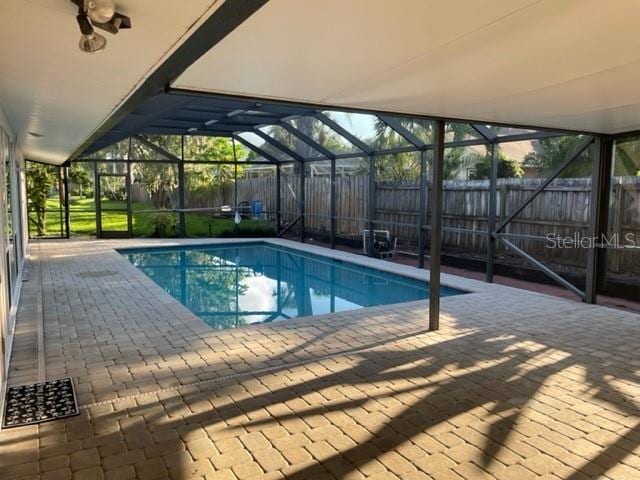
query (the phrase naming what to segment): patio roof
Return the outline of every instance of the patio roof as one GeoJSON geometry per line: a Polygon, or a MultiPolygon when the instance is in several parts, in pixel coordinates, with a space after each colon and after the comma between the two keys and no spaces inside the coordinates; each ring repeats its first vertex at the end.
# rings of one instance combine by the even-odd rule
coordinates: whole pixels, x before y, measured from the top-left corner
{"type": "MultiPolygon", "coordinates": [[[[189,10],[181,9],[178,23],[171,2],[153,7],[154,17],[123,2],[122,8],[135,19],[135,28],[112,41],[109,50],[94,58],[68,47],[76,36],[72,4],[57,7],[44,16],[39,2],[7,3],[8,16],[14,19],[3,31],[12,50],[3,56],[2,70],[9,73],[0,80],[2,103],[27,158],[54,163],[77,157],[97,142],[135,109],[152,111],[160,105],[143,103],[167,88],[259,99],[281,100],[318,109],[356,110],[472,121],[481,124],[500,124],[604,134],[639,131],[637,86],[640,56],[634,22],[640,12],[640,5],[632,0],[620,0],[615,7],[596,0],[563,2],[523,0],[441,2],[405,0],[392,6],[381,0],[302,2],[291,0],[239,0],[222,4],[203,0],[189,10]],[[66,27],[44,47],[35,45],[23,50],[27,38],[41,38],[51,23],[66,27]],[[109,74],[118,70],[117,81],[109,74]]],[[[155,128],[178,129],[192,120],[171,124],[164,119],[155,128]]],[[[232,129],[219,124],[214,133],[228,135],[232,129]]],[[[152,101],[164,103],[164,97],[152,101]]]]}
{"type": "Polygon", "coordinates": [[[640,76],[640,52],[636,26],[640,5],[636,0],[620,0],[613,3],[596,0],[573,0],[562,2],[550,0],[459,0],[452,2],[430,0],[389,2],[384,0],[318,1],[276,0],[267,3],[215,48],[210,50],[171,83],[174,88],[281,99],[342,108],[354,108],[461,119],[613,134],[640,128],[640,98],[637,87],[640,76]]]}
{"type": "MultiPolygon", "coordinates": [[[[121,109],[74,152],[72,159],[134,134],[185,134],[234,136],[251,131],[270,144],[261,125],[277,125],[304,142],[304,132],[291,130],[290,116],[315,116],[328,109],[397,117],[386,123],[413,147],[425,147],[397,128],[398,116],[465,122],[478,126],[511,125],[519,129],[517,140],[540,135],[539,130],[583,132],[593,134],[617,134],[640,129],[636,114],[638,103],[635,87],[640,59],[632,23],[640,11],[637,2],[623,0],[615,10],[598,1],[572,2],[559,6],[557,2],[528,0],[488,2],[464,1],[454,5],[407,0],[391,10],[385,1],[321,2],[268,1],[215,46],[194,57],[181,73],[164,77],[164,87],[126,109],[121,109]]],[[[471,145],[494,140],[499,131],[488,126],[466,144],[471,145]]],[[[331,158],[330,153],[307,141],[314,151],[304,159],[331,158]]],[[[367,154],[376,149],[359,144],[352,138],[348,141],[358,147],[347,156],[367,154]]],[[[290,152],[284,155],[287,160],[300,159],[290,152]]],[[[337,132],[348,137],[355,133],[347,128],[348,132],[337,132]]]]}

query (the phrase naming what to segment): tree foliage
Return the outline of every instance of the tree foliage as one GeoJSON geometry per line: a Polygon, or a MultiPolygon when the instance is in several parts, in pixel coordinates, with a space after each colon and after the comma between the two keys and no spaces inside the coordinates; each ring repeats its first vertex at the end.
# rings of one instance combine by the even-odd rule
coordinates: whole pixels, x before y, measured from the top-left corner
{"type": "MultiPolygon", "coordinates": [[[[528,154],[525,163],[527,166],[534,167],[540,170],[543,176],[547,176],[562,164],[583,140],[583,136],[563,136],[543,139],[539,140],[539,151],[528,154]]],[[[591,176],[592,168],[590,149],[588,149],[572,162],[568,166],[558,177],[569,178],[586,177],[591,176]]]]}
{"type": "Polygon", "coordinates": [[[35,224],[38,237],[46,235],[46,202],[56,181],[56,167],[32,162],[28,162],[26,178],[28,195],[28,210],[35,213],[35,224]]]}
{"type": "MultiPolygon", "coordinates": [[[[189,165],[188,173],[185,177],[185,189],[189,191],[219,188],[223,185],[234,181],[236,168],[233,164],[216,164],[216,162],[232,162],[236,160],[240,162],[246,161],[248,157],[248,151],[243,145],[235,142],[235,155],[234,151],[234,143],[231,139],[219,137],[185,136],[184,155],[185,160],[206,161],[212,164],[193,164],[189,165]]],[[[245,167],[238,164],[237,169],[237,175],[242,176],[245,167]]]]}
{"type": "MultiPolygon", "coordinates": [[[[420,152],[403,152],[376,156],[375,160],[376,178],[380,180],[397,181],[417,180],[420,176],[420,152]]],[[[374,137],[365,141],[378,150],[390,150],[395,148],[406,147],[407,143],[399,134],[390,128],[387,124],[380,120],[376,120],[374,137]]]]}
{"type": "MultiPolygon", "coordinates": [[[[376,175],[382,178],[394,181],[415,180],[420,177],[420,154],[416,152],[403,152],[391,154],[376,156],[376,175]]],[[[451,147],[444,150],[444,179],[456,179],[481,158],[477,152],[467,147],[451,147]]],[[[377,120],[376,125],[376,133],[373,139],[367,141],[377,149],[384,150],[408,146],[407,142],[384,122],[377,120]]],[[[428,144],[433,142],[433,127],[431,122],[426,120],[406,120],[402,119],[400,124],[424,142],[428,144]]],[[[445,135],[448,141],[460,141],[465,139],[474,132],[468,124],[447,123],[445,135]]]]}
{"type": "MultiPolygon", "coordinates": [[[[132,171],[133,181],[143,185],[155,209],[177,209],[178,171],[176,163],[168,161],[182,158],[183,144],[182,136],[176,135],[150,135],[148,140],[170,154],[166,156],[135,138],[117,143],[98,153],[95,158],[106,159],[130,159],[132,163],[132,171]],[[152,162],[159,159],[165,163],[152,162]]],[[[247,152],[245,146],[235,143],[235,157],[233,141],[227,138],[200,136],[184,136],[184,160],[211,162],[210,164],[189,164],[188,173],[185,177],[185,189],[189,191],[215,188],[223,184],[233,181],[235,173],[234,164],[216,164],[216,162],[231,162],[236,158],[240,161],[246,160],[247,152]]],[[[238,175],[242,175],[243,167],[238,165],[238,175]]]]}
{"type": "Polygon", "coordinates": [[[81,197],[89,197],[93,195],[93,191],[92,187],[93,181],[93,174],[91,164],[82,162],[71,163],[68,171],[69,179],[77,193],[81,197]]]}
{"type": "MultiPolygon", "coordinates": [[[[517,160],[507,157],[505,153],[501,150],[499,150],[498,157],[498,167],[497,178],[521,178],[524,172],[517,160]]],[[[472,172],[470,175],[470,179],[475,180],[480,180],[490,178],[492,156],[489,152],[488,154],[479,158],[475,164],[472,172]]]]}
{"type": "Polygon", "coordinates": [[[614,176],[640,176],[640,137],[634,137],[616,142],[615,155],[614,176]]]}

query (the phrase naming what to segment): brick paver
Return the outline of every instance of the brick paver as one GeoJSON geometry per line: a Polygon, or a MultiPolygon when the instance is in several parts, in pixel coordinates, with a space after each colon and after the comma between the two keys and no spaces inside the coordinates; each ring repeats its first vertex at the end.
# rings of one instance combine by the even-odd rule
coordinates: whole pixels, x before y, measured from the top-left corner
{"type": "MultiPolygon", "coordinates": [[[[68,241],[37,243],[31,247],[38,263],[29,268],[42,273],[46,377],[72,376],[77,387],[83,415],[70,419],[0,432],[0,471],[3,479],[50,478],[217,478],[464,479],[640,479],[640,358],[636,350],[640,336],[640,316],[633,314],[444,275],[443,283],[473,291],[468,295],[442,298],[442,330],[426,332],[426,301],[368,309],[224,331],[212,331],[111,248],[158,241],[68,241]]],[[[11,382],[27,381],[36,373],[32,306],[27,301],[17,324],[11,382]]],[[[392,266],[413,275],[426,273],[404,266],[392,266]]],[[[39,287],[32,275],[22,292],[39,287]]]]}

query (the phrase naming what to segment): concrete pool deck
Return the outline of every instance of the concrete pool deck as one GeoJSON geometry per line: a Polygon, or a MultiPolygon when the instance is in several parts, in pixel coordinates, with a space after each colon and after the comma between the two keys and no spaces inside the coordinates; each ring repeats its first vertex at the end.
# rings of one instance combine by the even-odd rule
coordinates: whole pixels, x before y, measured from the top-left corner
{"type": "MultiPolygon", "coordinates": [[[[426,301],[357,310],[269,324],[215,332],[112,249],[124,247],[211,243],[215,240],[36,241],[30,245],[31,260],[22,292],[10,369],[10,385],[71,375],[76,385],[82,415],[66,420],[0,431],[0,470],[3,478],[276,478],[527,479],[640,478],[640,315],[444,274],[442,284],[473,292],[442,299],[441,331],[426,332],[426,301]]],[[[425,279],[426,270],[285,240],[270,241],[425,279]]]]}

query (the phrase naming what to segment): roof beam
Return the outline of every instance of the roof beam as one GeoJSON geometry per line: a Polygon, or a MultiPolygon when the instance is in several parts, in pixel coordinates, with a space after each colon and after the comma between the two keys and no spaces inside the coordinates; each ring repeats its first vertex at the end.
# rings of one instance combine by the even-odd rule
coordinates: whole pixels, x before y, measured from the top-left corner
{"type": "Polygon", "coordinates": [[[298,129],[287,122],[283,122],[278,124],[287,131],[298,138],[309,146],[314,149],[320,153],[328,159],[332,159],[335,158],[334,153],[330,151],[323,146],[318,143],[310,137],[298,129]]]}
{"type": "Polygon", "coordinates": [[[403,126],[397,117],[392,117],[384,115],[378,115],[378,118],[381,120],[393,130],[403,137],[403,138],[414,146],[419,149],[423,149],[428,145],[418,138],[418,137],[403,126]]]}
{"type": "Polygon", "coordinates": [[[569,134],[560,132],[554,132],[541,131],[537,132],[525,133],[500,136],[496,137],[495,143],[504,143],[521,141],[532,140],[538,140],[548,138],[552,138],[562,136],[566,136],[569,134]]]}
{"type": "Polygon", "coordinates": [[[374,149],[356,137],[350,132],[341,126],[322,112],[316,112],[314,116],[330,128],[339,134],[358,148],[364,152],[368,154],[374,154],[374,149]]]}
{"type": "Polygon", "coordinates": [[[152,142],[145,137],[141,135],[135,135],[134,138],[155,152],[168,158],[174,161],[182,161],[182,159],[178,157],[152,142]]]}
{"type": "Polygon", "coordinates": [[[258,129],[253,130],[253,134],[254,133],[270,144],[291,157],[295,160],[299,162],[304,162],[304,158],[296,152],[292,150],[278,141],[258,129]]]}
{"type": "Polygon", "coordinates": [[[489,142],[492,143],[496,140],[497,136],[488,128],[484,125],[471,123],[470,126],[482,137],[489,142]]]}
{"type": "Polygon", "coordinates": [[[259,155],[267,159],[272,163],[277,164],[283,163],[274,156],[245,140],[238,135],[234,134],[232,138],[243,144],[245,146],[259,155]]]}
{"type": "Polygon", "coordinates": [[[490,142],[483,138],[479,139],[474,139],[454,141],[449,142],[445,142],[444,147],[447,148],[460,147],[471,146],[482,145],[486,145],[490,142]]]}

